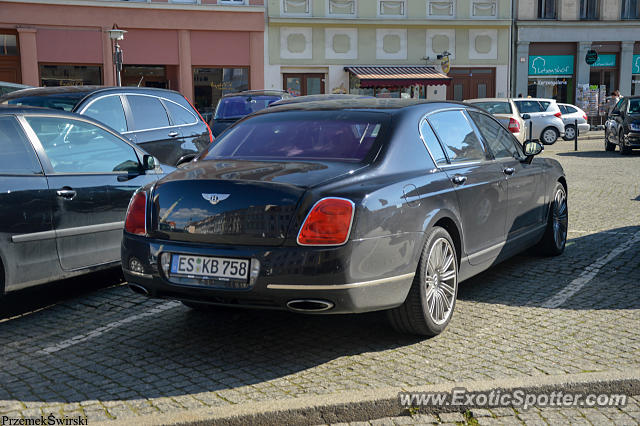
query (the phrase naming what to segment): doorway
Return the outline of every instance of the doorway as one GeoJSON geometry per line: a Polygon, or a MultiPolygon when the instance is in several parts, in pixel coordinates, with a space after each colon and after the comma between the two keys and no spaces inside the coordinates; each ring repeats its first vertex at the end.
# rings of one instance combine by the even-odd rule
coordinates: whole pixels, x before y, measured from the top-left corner
{"type": "Polygon", "coordinates": [[[495,68],[452,68],[448,75],[453,78],[452,82],[447,88],[447,100],[453,100],[460,101],[477,98],[495,97],[495,68]]]}
{"type": "Polygon", "coordinates": [[[20,58],[18,44],[17,32],[6,29],[6,33],[0,34],[0,81],[3,81],[13,83],[21,83],[20,58]]]}
{"type": "Polygon", "coordinates": [[[325,94],[325,74],[321,73],[288,73],[283,75],[283,89],[294,96],[299,96],[321,94],[325,94]]]}

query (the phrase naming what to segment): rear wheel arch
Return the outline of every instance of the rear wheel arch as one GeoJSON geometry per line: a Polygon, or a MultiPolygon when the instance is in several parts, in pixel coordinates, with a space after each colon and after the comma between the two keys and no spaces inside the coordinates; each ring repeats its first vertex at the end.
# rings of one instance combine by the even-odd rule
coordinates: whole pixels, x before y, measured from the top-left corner
{"type": "Polygon", "coordinates": [[[436,227],[440,227],[446,230],[451,237],[453,241],[457,259],[458,265],[459,270],[461,262],[462,244],[462,236],[458,227],[455,221],[449,217],[445,216],[437,220],[437,222],[430,227],[430,230],[436,227]]]}

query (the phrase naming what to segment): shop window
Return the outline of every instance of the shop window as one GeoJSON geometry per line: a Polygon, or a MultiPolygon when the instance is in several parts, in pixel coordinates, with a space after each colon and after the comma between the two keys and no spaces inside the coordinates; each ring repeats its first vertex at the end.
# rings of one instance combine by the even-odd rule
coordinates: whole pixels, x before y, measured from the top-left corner
{"type": "Polygon", "coordinates": [[[223,5],[244,5],[246,4],[246,0],[218,0],[218,4],[223,5]]]}
{"type": "Polygon", "coordinates": [[[406,0],[378,0],[378,17],[404,17],[406,13],[406,0]]]}
{"type": "Polygon", "coordinates": [[[598,0],[580,0],[580,20],[599,20],[598,0]]]}
{"type": "Polygon", "coordinates": [[[557,19],[557,0],[538,0],[538,19],[557,19]]]}
{"type": "Polygon", "coordinates": [[[249,68],[203,68],[193,68],[195,106],[207,123],[213,115],[213,112],[220,98],[224,95],[230,93],[238,92],[249,89],[249,68]]]}
{"type": "Polygon", "coordinates": [[[453,0],[437,1],[439,0],[430,0],[427,4],[427,15],[434,18],[441,17],[450,17],[454,16],[455,5],[453,0]]]}
{"type": "Polygon", "coordinates": [[[102,85],[102,75],[101,66],[85,65],[66,65],[40,64],[40,78],[42,86],[59,86],[82,85],[102,85]]]}
{"type": "Polygon", "coordinates": [[[497,6],[496,1],[477,0],[472,2],[472,16],[477,17],[496,17],[497,13],[497,6]]]}
{"type": "Polygon", "coordinates": [[[294,15],[310,15],[310,0],[282,0],[282,8],[283,14],[294,15]]]}
{"type": "Polygon", "coordinates": [[[640,0],[622,0],[621,11],[621,19],[640,19],[640,0]]]}
{"type": "Polygon", "coordinates": [[[348,16],[352,16],[356,14],[356,0],[328,0],[328,11],[329,15],[348,16]]]}
{"type": "Polygon", "coordinates": [[[17,43],[17,39],[15,35],[4,34],[0,34],[0,56],[17,56],[18,54],[17,43]]]}

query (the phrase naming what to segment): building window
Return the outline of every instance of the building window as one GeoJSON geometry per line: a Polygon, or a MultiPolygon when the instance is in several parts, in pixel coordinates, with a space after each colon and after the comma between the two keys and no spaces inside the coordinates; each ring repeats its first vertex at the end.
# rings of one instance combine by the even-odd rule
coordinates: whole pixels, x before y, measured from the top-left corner
{"type": "Polygon", "coordinates": [[[0,34],[0,56],[18,56],[17,43],[17,37],[14,35],[4,34],[0,34]]]}
{"type": "Polygon", "coordinates": [[[621,19],[640,19],[640,0],[622,0],[621,15],[621,19]]]}
{"type": "Polygon", "coordinates": [[[282,9],[284,14],[295,15],[310,15],[310,0],[282,0],[282,4],[283,8],[282,9]]]}
{"type": "Polygon", "coordinates": [[[242,91],[249,89],[249,68],[206,68],[193,68],[194,98],[196,108],[207,122],[210,120],[219,100],[224,94],[242,91]]]}
{"type": "Polygon", "coordinates": [[[427,15],[430,17],[450,17],[454,16],[455,5],[453,0],[431,0],[427,2],[427,15]]]}
{"type": "Polygon", "coordinates": [[[478,0],[472,2],[472,11],[471,15],[475,17],[496,17],[497,13],[497,6],[496,1],[478,0]]]}
{"type": "Polygon", "coordinates": [[[598,4],[598,0],[580,0],[580,20],[597,20],[599,17],[598,4]]]}
{"type": "Polygon", "coordinates": [[[404,17],[406,13],[406,0],[378,0],[378,17],[404,17]]]}
{"type": "Polygon", "coordinates": [[[218,4],[221,5],[244,5],[246,4],[246,0],[218,0],[218,4]]]}
{"type": "Polygon", "coordinates": [[[352,16],[356,14],[356,0],[328,0],[328,8],[327,8],[329,15],[352,16]]]}
{"type": "Polygon", "coordinates": [[[101,66],[95,65],[67,65],[45,64],[39,64],[41,86],[59,86],[82,85],[102,85],[102,75],[101,66]]]}
{"type": "Polygon", "coordinates": [[[538,19],[556,19],[557,15],[557,0],[538,0],[538,19]]]}

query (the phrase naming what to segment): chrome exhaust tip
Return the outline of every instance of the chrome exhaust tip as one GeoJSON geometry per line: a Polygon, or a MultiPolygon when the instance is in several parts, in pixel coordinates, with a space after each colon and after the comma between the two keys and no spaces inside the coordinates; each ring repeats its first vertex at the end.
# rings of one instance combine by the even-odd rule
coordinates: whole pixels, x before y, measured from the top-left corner
{"type": "Polygon", "coordinates": [[[287,309],[297,312],[320,312],[329,310],[333,308],[334,304],[331,302],[323,300],[309,299],[294,299],[296,300],[291,300],[286,303],[287,309]]]}
{"type": "Polygon", "coordinates": [[[133,283],[129,283],[128,286],[134,293],[140,294],[145,296],[149,296],[149,294],[148,290],[144,287],[140,285],[133,283]]]}

